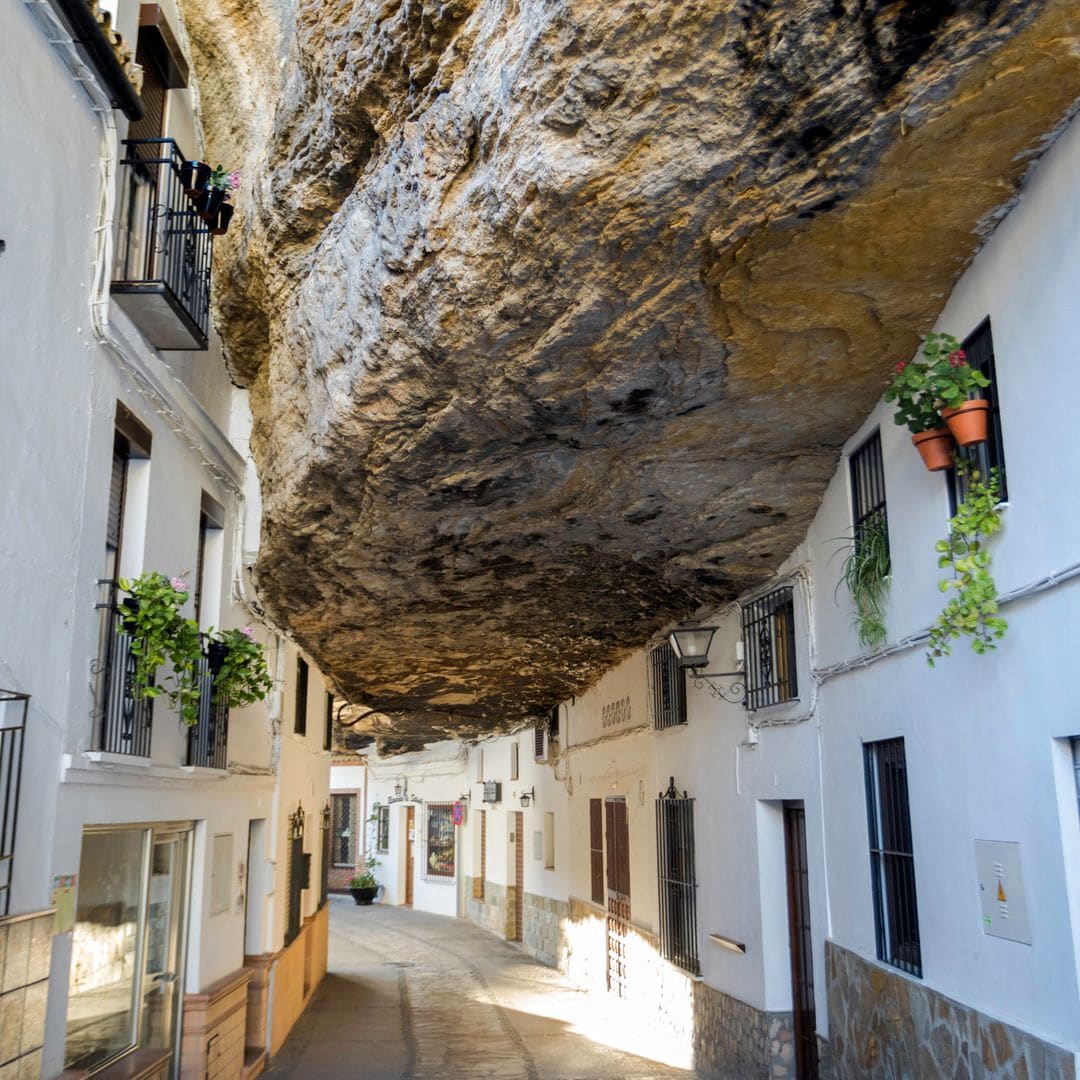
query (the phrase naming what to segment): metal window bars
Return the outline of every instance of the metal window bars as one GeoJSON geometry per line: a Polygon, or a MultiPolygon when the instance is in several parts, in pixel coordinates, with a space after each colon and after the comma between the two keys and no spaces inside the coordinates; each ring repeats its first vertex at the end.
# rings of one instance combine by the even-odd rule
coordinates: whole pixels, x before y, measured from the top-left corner
{"type": "Polygon", "coordinates": [[[742,607],[742,621],[746,674],[746,706],[750,711],[795,699],[798,694],[795,642],[793,586],[785,586],[749,602],[742,607]]]}
{"type": "Polygon", "coordinates": [[[215,701],[213,683],[220,666],[216,652],[211,651],[208,643],[204,642],[204,653],[198,664],[199,698],[197,723],[188,729],[186,765],[225,770],[227,767],[227,757],[229,710],[227,703],[215,701]]]}
{"type": "Polygon", "coordinates": [[[320,889],[319,904],[320,908],[327,903],[329,892],[329,874],[331,855],[332,834],[331,829],[331,808],[329,799],[323,808],[321,816],[321,846],[320,889]]]}
{"type": "Polygon", "coordinates": [[[687,719],[685,676],[670,645],[665,643],[649,651],[650,684],[654,725],[655,729],[664,729],[685,724],[687,719]]]}
{"type": "Polygon", "coordinates": [[[11,893],[14,873],[15,844],[20,802],[21,777],[28,707],[30,695],[0,688],[0,917],[10,914],[11,893]]]}
{"type": "Polygon", "coordinates": [[[877,956],[881,961],[918,977],[922,975],[921,952],[912,838],[907,784],[904,739],[898,738],[865,744],[864,752],[877,956]]]}
{"type": "Polygon", "coordinates": [[[304,846],[305,814],[301,803],[294,813],[289,816],[289,838],[288,883],[286,919],[285,944],[290,944],[299,935],[302,915],[302,893],[305,886],[304,846]]]}
{"type": "Polygon", "coordinates": [[[700,974],[696,905],[696,880],[693,808],[694,801],[685,791],[679,796],[672,776],[667,792],[661,793],[656,802],[660,930],[661,953],[666,959],[695,976],[700,974]]]}
{"type": "Polygon", "coordinates": [[[117,603],[117,582],[103,578],[96,583],[103,589],[103,599],[95,606],[101,615],[99,656],[91,663],[91,673],[97,677],[95,702],[92,714],[94,725],[92,743],[94,750],[146,758],[150,757],[153,703],[151,699],[137,696],[135,673],[137,657],[134,637],[124,629],[124,606],[117,603]]]}
{"type": "Polygon", "coordinates": [[[853,543],[857,549],[865,532],[879,523],[884,527],[884,539],[887,547],[888,541],[886,495],[880,431],[875,431],[851,456],[849,462],[853,510],[853,543]]]}

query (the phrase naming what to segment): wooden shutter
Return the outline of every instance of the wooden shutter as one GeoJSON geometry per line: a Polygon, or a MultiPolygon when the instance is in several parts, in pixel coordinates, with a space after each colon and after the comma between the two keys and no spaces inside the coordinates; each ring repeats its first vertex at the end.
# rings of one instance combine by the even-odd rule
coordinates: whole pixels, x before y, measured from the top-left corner
{"type": "Polygon", "coordinates": [[[114,446],[110,484],[106,544],[107,548],[118,553],[120,546],[128,455],[121,437],[117,437],[114,446]]]}
{"type": "Polygon", "coordinates": [[[590,799],[590,855],[591,899],[594,903],[603,904],[605,899],[603,853],[603,820],[602,799],[590,799]]]}

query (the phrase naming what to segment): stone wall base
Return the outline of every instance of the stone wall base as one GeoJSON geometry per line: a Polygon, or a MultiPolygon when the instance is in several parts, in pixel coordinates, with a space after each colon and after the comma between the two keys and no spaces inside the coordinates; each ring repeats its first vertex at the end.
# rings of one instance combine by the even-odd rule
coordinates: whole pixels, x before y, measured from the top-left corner
{"type": "Polygon", "coordinates": [[[54,914],[51,910],[0,919],[0,1075],[37,1076],[40,1072],[50,965],[54,914]]]}
{"type": "Polygon", "coordinates": [[[917,980],[867,960],[831,942],[826,942],[826,958],[831,1076],[838,1080],[872,1077],[947,1077],[951,1080],[1076,1080],[1075,1054],[942,995],[917,980]]]}

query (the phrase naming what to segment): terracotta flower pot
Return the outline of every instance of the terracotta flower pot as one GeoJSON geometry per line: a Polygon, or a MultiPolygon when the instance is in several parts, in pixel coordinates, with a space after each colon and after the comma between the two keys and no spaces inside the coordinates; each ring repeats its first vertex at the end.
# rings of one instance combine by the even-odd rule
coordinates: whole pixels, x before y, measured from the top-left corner
{"type": "Polygon", "coordinates": [[[988,436],[988,401],[984,399],[968,400],[957,409],[942,409],[941,415],[945,420],[952,435],[958,445],[965,446],[985,441],[988,436]]]}
{"type": "Polygon", "coordinates": [[[911,435],[913,443],[920,454],[926,467],[930,471],[940,471],[952,467],[953,463],[952,449],[953,441],[947,428],[938,428],[911,435]]]}

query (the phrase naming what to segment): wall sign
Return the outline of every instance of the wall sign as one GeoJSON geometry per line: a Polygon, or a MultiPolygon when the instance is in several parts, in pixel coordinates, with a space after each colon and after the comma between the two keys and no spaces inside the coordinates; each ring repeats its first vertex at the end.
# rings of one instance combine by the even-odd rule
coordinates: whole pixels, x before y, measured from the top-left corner
{"type": "Polygon", "coordinates": [[[501,783],[493,781],[485,781],[483,788],[483,797],[482,801],[485,803],[499,803],[501,800],[501,783]]]}
{"type": "Polygon", "coordinates": [[[452,808],[452,821],[455,826],[460,826],[464,823],[465,811],[464,804],[460,801],[454,801],[452,808]]]}
{"type": "Polygon", "coordinates": [[[1031,940],[1021,868],[1019,843],[981,840],[974,840],[974,846],[984,934],[1031,945],[1031,940]]]}

